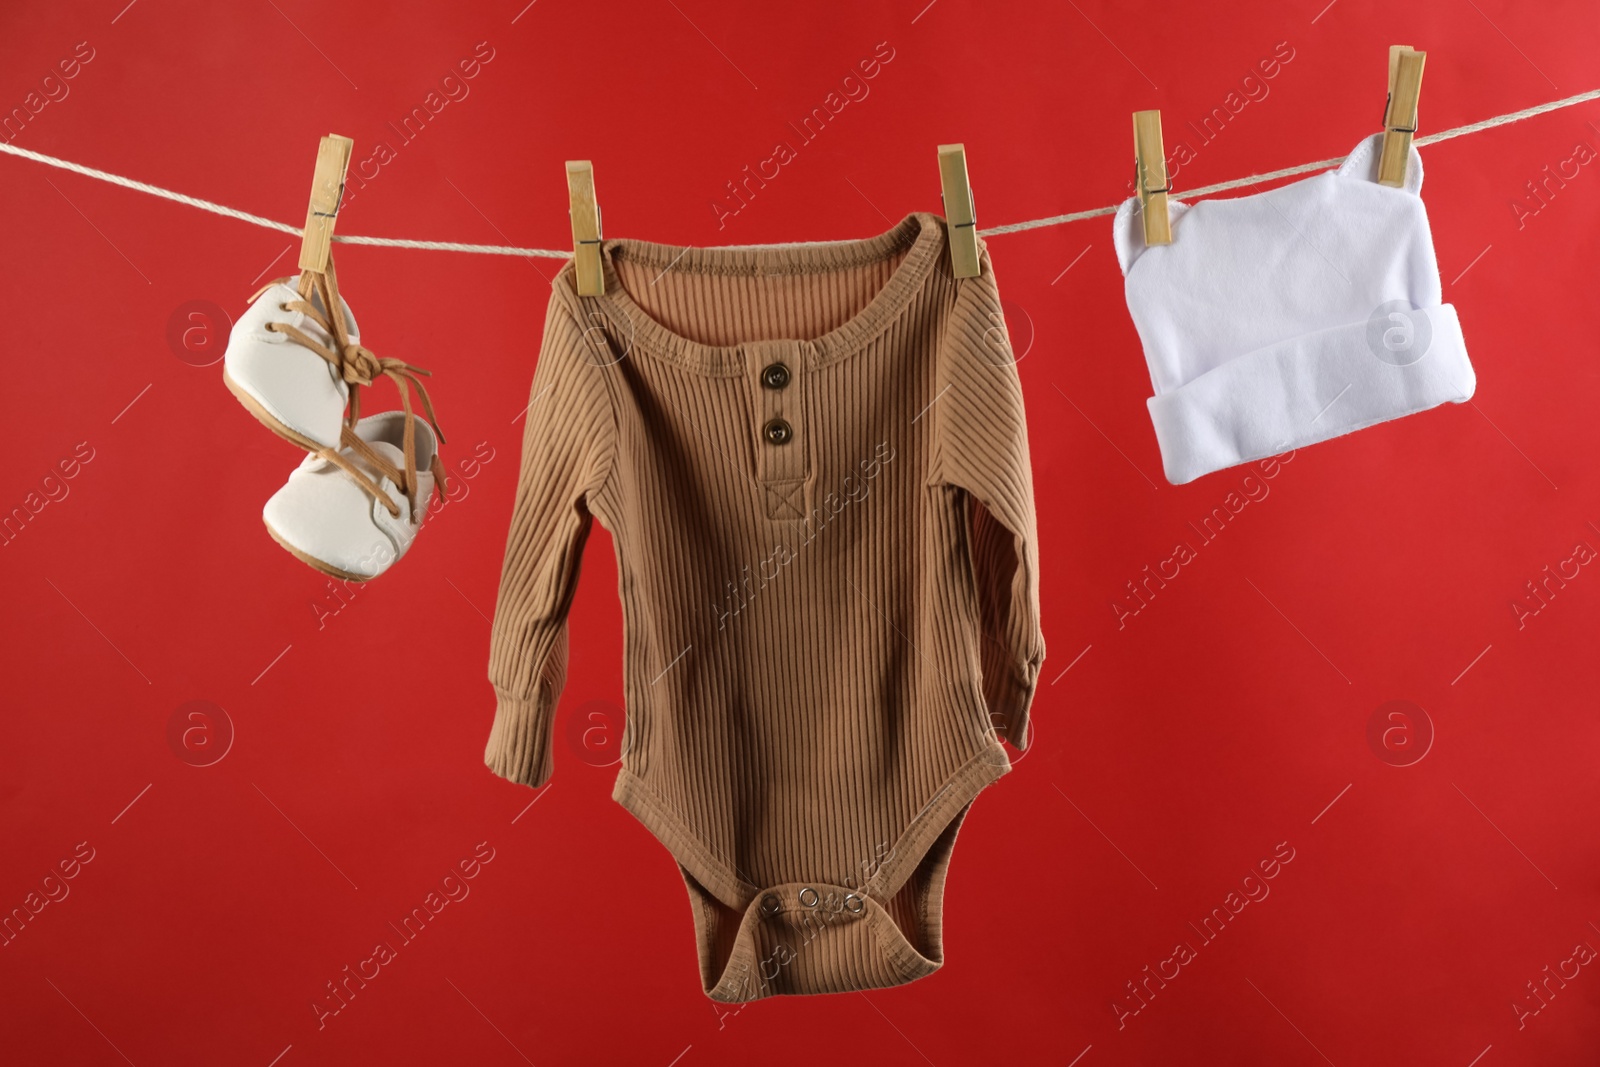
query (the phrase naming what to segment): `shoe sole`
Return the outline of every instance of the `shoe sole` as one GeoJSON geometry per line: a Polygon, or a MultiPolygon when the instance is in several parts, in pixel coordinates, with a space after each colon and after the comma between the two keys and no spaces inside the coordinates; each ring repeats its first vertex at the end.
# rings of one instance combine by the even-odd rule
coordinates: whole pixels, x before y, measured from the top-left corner
{"type": "Polygon", "coordinates": [[[224,370],[223,375],[224,384],[252,415],[277,435],[309,452],[320,452],[325,447],[312,439],[294,430],[279,420],[224,370]]]}
{"type": "Polygon", "coordinates": [[[348,581],[363,582],[368,581],[377,576],[358,575],[344,570],[310,555],[292,544],[271,525],[263,520],[268,532],[277,543],[302,562],[323,573],[348,581]]]}

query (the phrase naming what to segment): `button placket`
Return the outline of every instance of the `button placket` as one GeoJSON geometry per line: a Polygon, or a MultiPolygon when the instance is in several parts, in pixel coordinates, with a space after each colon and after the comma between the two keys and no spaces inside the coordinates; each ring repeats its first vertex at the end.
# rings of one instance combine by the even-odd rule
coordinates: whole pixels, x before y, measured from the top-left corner
{"type": "Polygon", "coordinates": [[[764,514],[771,519],[803,520],[809,510],[806,481],[808,445],[801,399],[805,352],[800,341],[783,340],[744,343],[746,378],[751,393],[754,428],[757,483],[762,487],[764,514]]]}

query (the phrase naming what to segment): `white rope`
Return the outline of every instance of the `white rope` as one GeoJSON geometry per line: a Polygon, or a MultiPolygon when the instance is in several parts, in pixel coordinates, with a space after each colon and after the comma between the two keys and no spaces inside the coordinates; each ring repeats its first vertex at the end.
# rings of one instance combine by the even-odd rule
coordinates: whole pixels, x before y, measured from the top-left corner
{"type": "MultiPolygon", "coordinates": [[[[304,234],[300,228],[205,200],[5,143],[0,143],[0,152],[27,159],[217,214],[296,236],[304,234]]],[[[333,241],[346,244],[484,254],[567,259],[572,251],[334,234],[333,241]]],[[[1414,139],[1419,147],[1521,121],[1600,98],[1598,89],[1414,139]]],[[[1341,164],[1346,157],[1338,157],[1183,191],[1186,197],[1198,197],[1330,168],[1341,164]]],[[[981,229],[977,232],[986,238],[1115,214],[1119,205],[1105,207],[981,229]]]]}

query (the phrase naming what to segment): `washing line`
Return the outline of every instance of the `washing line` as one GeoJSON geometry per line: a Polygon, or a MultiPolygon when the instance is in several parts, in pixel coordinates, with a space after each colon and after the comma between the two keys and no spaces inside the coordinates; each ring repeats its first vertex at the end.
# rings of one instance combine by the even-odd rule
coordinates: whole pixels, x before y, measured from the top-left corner
{"type": "MultiPolygon", "coordinates": [[[[1,152],[241,221],[296,236],[304,234],[301,228],[161,187],[5,143],[0,143],[1,152]]],[[[573,255],[571,251],[492,245],[334,234],[332,241],[344,244],[496,255],[565,259],[573,255]]],[[[1600,88],[1414,139],[1413,143],[1419,147],[1503,126],[1600,98],[1600,88]]],[[[1187,190],[1184,197],[1193,198],[1336,167],[1347,158],[1341,156],[1187,190]]],[[[1069,223],[1114,214],[1119,205],[1114,205],[977,230],[981,236],[990,237],[1069,223]]],[[[809,244],[829,242],[799,242],[809,244]]]]}

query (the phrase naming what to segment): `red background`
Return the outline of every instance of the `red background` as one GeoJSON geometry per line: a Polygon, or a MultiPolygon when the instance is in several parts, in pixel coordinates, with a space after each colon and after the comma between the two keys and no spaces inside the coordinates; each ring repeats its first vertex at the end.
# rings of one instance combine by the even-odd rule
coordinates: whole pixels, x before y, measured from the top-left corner
{"type": "MultiPolygon", "coordinates": [[[[1039,503],[1045,660],[1032,749],[975,806],[953,855],[943,971],[903,988],[724,1008],[700,993],[685,889],[669,855],[611,799],[605,715],[621,698],[621,615],[610,538],[596,527],[578,595],[554,782],[538,794],[493,777],[481,761],[494,703],[483,672],[547,282],[560,261],[339,246],[340,279],[373,348],[430,369],[452,471],[476,450],[487,456],[395,570],[344,602],[265,534],[258,511],[301,454],[251,420],[219,380],[224,325],[181,310],[207,300],[236,315],[260,280],[292,271],[292,238],[7,156],[0,159],[8,313],[0,509],[22,506],[83,443],[93,455],[4,548],[0,911],[21,907],[82,841],[93,857],[0,953],[0,1061],[31,1064],[670,1063],[1081,1064],[1593,1064],[1600,1052],[1600,967],[1585,965],[1518,1026],[1529,983],[1600,939],[1600,776],[1596,776],[1600,576],[1590,564],[1520,621],[1512,603],[1582,545],[1600,549],[1595,163],[1534,201],[1526,185],[1600,139],[1600,103],[1421,149],[1440,269],[1480,379],[1475,399],[1299,450],[1209,544],[1189,527],[1248,487],[1243,468],[1167,486],[1144,402],[1150,390],[1104,218],[989,239],[1026,390],[1039,503]],[[427,927],[321,1028],[312,1004],[485,841],[492,857],[427,927]],[[1121,626],[1112,604],[1181,540],[1198,556],[1121,626]],[[1212,942],[1195,931],[1279,846],[1293,856],[1212,942]],[[1135,1014],[1128,987],[1183,939],[1197,954],[1135,1014]],[[1368,726],[1390,700],[1424,709],[1374,745],[1368,726]],[[175,742],[169,726],[190,700],[219,707],[175,742]]],[[[349,201],[341,232],[568,248],[563,159],[593,158],[607,235],[712,245],[869,236],[938,201],[936,144],[966,142],[981,227],[1112,204],[1128,192],[1131,110],[1162,107],[1172,143],[1286,41],[1294,56],[1175,179],[1178,190],[1345,153],[1379,125],[1388,44],[1427,49],[1421,128],[1433,132],[1596,87],[1600,13],[1589,0],[1133,4],[719,3],[215,4],[111,0],[8,7],[0,19],[0,105],[10,111],[85,40],[94,54],[13,143],[299,224],[319,134],[353,136],[358,166],[383,139],[397,152],[349,201]],[[885,40],[894,52],[869,89],[720,230],[709,203],[885,40]],[[391,129],[482,41],[494,56],[410,144],[391,129]]]]}

